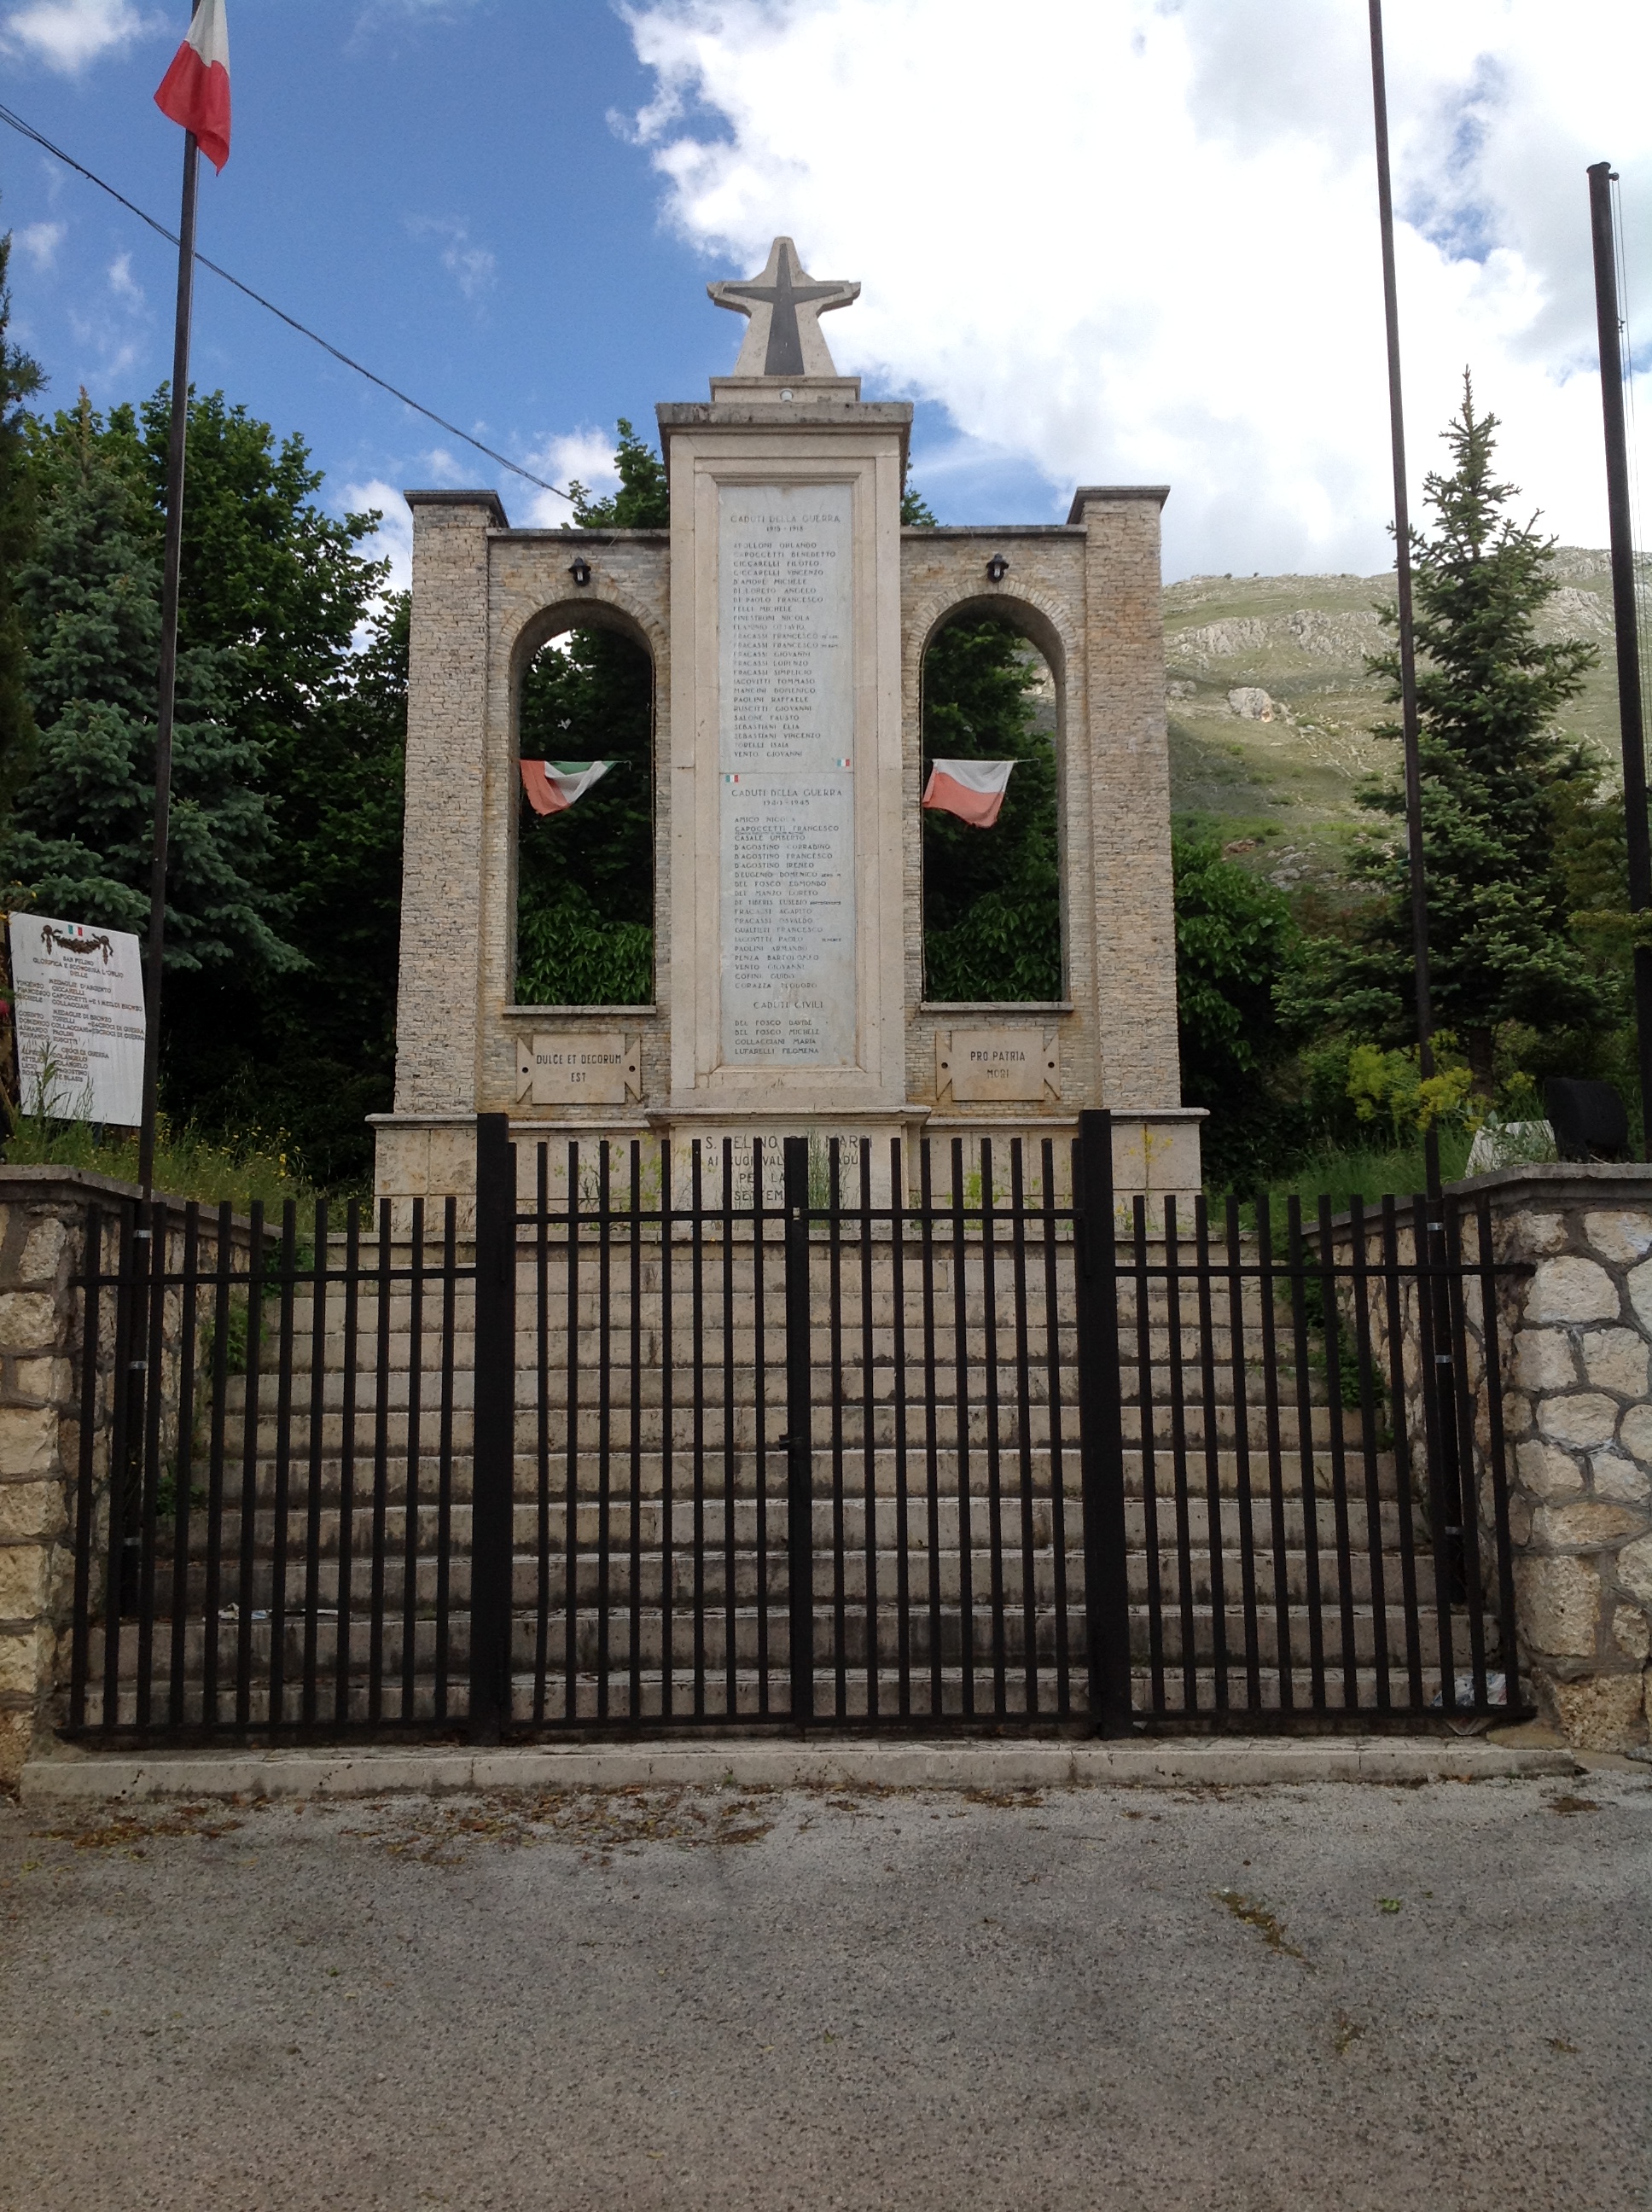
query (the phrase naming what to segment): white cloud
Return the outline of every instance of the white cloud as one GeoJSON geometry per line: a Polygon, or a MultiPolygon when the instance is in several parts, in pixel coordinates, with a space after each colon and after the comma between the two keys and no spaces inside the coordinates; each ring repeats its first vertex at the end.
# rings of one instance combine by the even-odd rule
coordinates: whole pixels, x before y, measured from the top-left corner
{"type": "Polygon", "coordinates": [[[361,550],[369,558],[389,559],[391,566],[388,588],[393,592],[407,590],[411,581],[412,517],[400,490],[382,479],[375,478],[344,485],[339,512],[380,511],[382,519],[373,538],[363,542],[361,550]]]}
{"type": "Polygon", "coordinates": [[[146,295],[131,275],[130,253],[123,253],[118,256],[106,270],[110,290],[134,309],[140,309],[146,306],[146,295]]]}
{"type": "MultiPolygon", "coordinates": [[[[626,15],[655,94],[634,126],[653,149],[674,225],[729,274],[759,266],[772,234],[791,232],[814,273],[862,279],[860,304],[824,326],[841,368],[945,406],[968,447],[1017,456],[1048,481],[1054,515],[1075,482],[1169,481],[1166,570],[1378,568],[1391,500],[1365,10],[1352,0],[1234,0],[1189,8],[1159,0],[1048,0],[1018,11],[984,0],[646,0],[626,15]]],[[[1546,0],[1389,0],[1388,52],[1409,440],[1414,481],[1435,463],[1465,362],[1505,426],[1500,462],[1569,541],[1603,544],[1605,522],[1585,165],[1610,153],[1625,178],[1631,310],[1652,299],[1652,13],[1637,0],[1558,9],[1546,0]]]]}
{"type": "Polygon", "coordinates": [[[459,218],[410,218],[407,228],[415,238],[435,238],[445,241],[440,257],[442,267],[454,277],[464,297],[473,300],[493,288],[496,276],[496,258],[490,250],[471,244],[467,226],[459,218]]]}
{"type": "MultiPolygon", "coordinates": [[[[575,478],[587,489],[604,496],[619,486],[612,433],[585,425],[568,434],[550,435],[522,457],[523,465],[566,489],[575,478]]],[[[517,497],[526,495],[523,526],[554,527],[572,520],[572,509],[567,499],[525,485],[519,478],[505,489],[507,507],[513,508],[517,497]]]]}
{"type": "Polygon", "coordinates": [[[112,51],[121,50],[140,37],[166,28],[166,18],[143,12],[128,0],[32,0],[32,3],[11,10],[0,28],[0,46],[20,52],[64,74],[75,74],[112,51]]]}
{"type": "Polygon", "coordinates": [[[66,234],[66,225],[61,222],[42,222],[27,226],[13,234],[15,245],[28,256],[37,270],[49,270],[54,264],[58,248],[66,234]]]}

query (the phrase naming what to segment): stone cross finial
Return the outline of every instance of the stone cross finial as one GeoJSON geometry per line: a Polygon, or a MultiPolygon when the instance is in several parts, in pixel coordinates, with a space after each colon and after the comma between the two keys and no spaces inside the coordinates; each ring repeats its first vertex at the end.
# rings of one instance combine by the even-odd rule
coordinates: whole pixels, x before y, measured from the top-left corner
{"type": "Polygon", "coordinates": [[[775,237],[764,270],[749,282],[718,282],[707,286],[713,303],[751,318],[734,371],[736,377],[835,377],[836,371],[817,319],[821,313],[852,304],[861,289],[858,282],[811,280],[804,270],[792,239],[775,237]]]}

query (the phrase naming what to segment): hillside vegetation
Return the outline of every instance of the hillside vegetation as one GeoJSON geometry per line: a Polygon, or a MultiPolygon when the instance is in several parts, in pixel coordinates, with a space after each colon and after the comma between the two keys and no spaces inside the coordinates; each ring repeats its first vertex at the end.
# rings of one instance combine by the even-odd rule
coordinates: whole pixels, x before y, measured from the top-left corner
{"type": "MultiPolygon", "coordinates": [[[[1355,829],[1373,824],[1355,804],[1357,785],[1370,771],[1398,776],[1399,747],[1372,737],[1372,726],[1389,717],[1379,682],[1365,674],[1364,655],[1381,650],[1386,636],[1376,608],[1394,601],[1393,572],[1375,575],[1195,576],[1169,586],[1163,593],[1172,799],[1178,827],[1218,836],[1226,850],[1285,890],[1299,894],[1330,882],[1355,829]]],[[[1593,744],[1615,781],[1619,744],[1609,568],[1606,552],[1558,548],[1552,566],[1564,582],[1536,625],[1541,639],[1583,638],[1599,646],[1600,660],[1563,719],[1564,729],[1593,744]]]]}

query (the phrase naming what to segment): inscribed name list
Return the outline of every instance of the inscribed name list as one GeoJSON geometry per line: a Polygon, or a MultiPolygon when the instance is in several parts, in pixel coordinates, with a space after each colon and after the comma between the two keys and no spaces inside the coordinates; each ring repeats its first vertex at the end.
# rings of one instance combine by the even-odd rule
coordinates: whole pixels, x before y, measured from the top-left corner
{"type": "Polygon", "coordinates": [[[719,506],[721,1059],[726,1063],[853,1066],[858,1060],[855,1004],[852,488],[847,484],[722,487],[719,506]]]}
{"type": "Polygon", "coordinates": [[[21,1095],[25,1110],[89,1121],[134,1127],[141,1122],[145,1020],[140,944],[135,934],[15,911],[9,921],[21,1095]]]}

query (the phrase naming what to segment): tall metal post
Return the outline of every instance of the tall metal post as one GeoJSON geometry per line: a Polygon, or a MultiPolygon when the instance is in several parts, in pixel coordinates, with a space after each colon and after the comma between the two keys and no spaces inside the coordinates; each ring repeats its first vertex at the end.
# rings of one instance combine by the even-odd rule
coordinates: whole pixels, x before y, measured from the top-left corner
{"type": "MultiPolygon", "coordinates": [[[[1601,390],[1604,424],[1630,908],[1636,915],[1652,908],[1652,839],[1649,829],[1643,698],[1625,410],[1620,311],[1616,274],[1616,241],[1610,189],[1616,175],[1604,161],[1588,168],[1601,390]]],[[[1643,1156],[1652,1160],[1652,946],[1637,945],[1632,953],[1643,1156]]]]}
{"type": "MultiPolygon", "coordinates": [[[[1383,43],[1381,0],[1369,0],[1376,148],[1387,340],[1394,489],[1399,655],[1400,672],[1406,834],[1413,946],[1414,989],[1420,1074],[1426,1080],[1435,1073],[1421,797],[1418,716],[1416,688],[1412,568],[1383,43]]],[[[1429,1194],[1438,1194],[1441,1186],[1437,1131],[1431,1121],[1424,1134],[1429,1194]]]]}
{"type": "Polygon", "coordinates": [[[1076,1162],[1076,1310],[1080,1435],[1080,1476],[1084,1555],[1085,1632],[1090,1716],[1096,1733],[1114,1737],[1130,1734],[1133,1724],[1128,1578],[1125,1501],[1111,1113],[1106,1110],[1081,1110],[1076,1162]]]}
{"type": "Polygon", "coordinates": [[[145,973],[146,1026],[139,1152],[139,1178],[145,1205],[152,1196],[156,1116],[178,628],[187,422],[198,155],[195,134],[186,131],[185,139],[167,488],[167,515],[163,567],[149,916],[145,973]]]}
{"type": "Polygon", "coordinates": [[[516,1160],[506,1113],[477,1115],[473,1450],[469,1738],[472,1743],[496,1744],[509,1719],[513,1531],[515,1396],[516,1160]]]}

